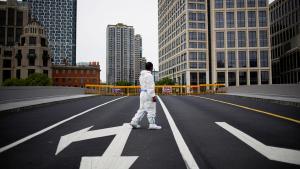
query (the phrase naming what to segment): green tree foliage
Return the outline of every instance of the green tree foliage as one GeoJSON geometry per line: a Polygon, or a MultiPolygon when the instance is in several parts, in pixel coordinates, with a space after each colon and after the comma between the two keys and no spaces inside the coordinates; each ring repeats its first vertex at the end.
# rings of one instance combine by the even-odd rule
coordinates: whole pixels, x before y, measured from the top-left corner
{"type": "Polygon", "coordinates": [[[12,79],[8,79],[4,81],[3,86],[48,86],[52,85],[52,83],[51,79],[47,76],[43,74],[38,73],[34,73],[36,74],[33,74],[27,78],[25,79],[18,79],[14,78],[12,79]]]}
{"type": "Polygon", "coordinates": [[[129,82],[125,81],[119,81],[114,84],[117,86],[132,86],[133,84],[129,82]]]}
{"type": "Polygon", "coordinates": [[[156,82],[156,85],[175,85],[175,83],[172,79],[168,78],[164,78],[156,82]]]}

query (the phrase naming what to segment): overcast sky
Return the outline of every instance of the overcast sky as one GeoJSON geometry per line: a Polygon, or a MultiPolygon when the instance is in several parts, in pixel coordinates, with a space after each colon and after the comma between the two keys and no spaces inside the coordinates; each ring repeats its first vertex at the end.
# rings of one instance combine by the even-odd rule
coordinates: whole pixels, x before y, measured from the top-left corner
{"type": "Polygon", "coordinates": [[[108,24],[112,24],[123,23],[127,25],[133,26],[135,30],[135,34],[141,34],[143,41],[143,56],[149,61],[153,62],[156,70],[158,69],[158,33],[157,27],[158,23],[157,18],[157,0],[77,0],[77,9],[78,7],[77,16],[77,62],[88,61],[99,61],[101,68],[101,80],[106,82],[106,28],[108,24]]]}

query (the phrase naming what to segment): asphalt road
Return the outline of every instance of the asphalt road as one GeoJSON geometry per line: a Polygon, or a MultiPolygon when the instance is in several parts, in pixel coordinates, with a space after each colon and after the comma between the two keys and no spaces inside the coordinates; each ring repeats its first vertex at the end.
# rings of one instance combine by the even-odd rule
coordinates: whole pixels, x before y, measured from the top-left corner
{"type": "MultiPolygon", "coordinates": [[[[138,97],[110,97],[98,96],[37,107],[14,113],[0,113],[0,169],[48,169],[52,168],[79,169],[83,158],[99,160],[103,156],[107,157],[108,149],[115,153],[119,152],[119,156],[108,156],[115,163],[124,158],[125,163],[131,158],[137,157],[130,168],[135,169],[184,169],[190,163],[183,154],[188,154],[189,152],[182,152],[178,146],[182,148],[183,144],[179,144],[174,137],[179,137],[170,130],[172,126],[168,120],[161,103],[157,103],[157,122],[164,128],[158,131],[148,130],[146,117],[142,122],[142,129],[132,129],[122,127],[124,123],[128,123],[138,108],[139,101],[138,97]],[[57,153],[58,147],[66,141],[72,140],[57,153]],[[86,131],[78,132],[77,136],[67,135],[89,127],[86,131]],[[127,138],[126,134],[127,130],[130,134],[127,138]]],[[[261,102],[250,99],[233,96],[217,95],[204,95],[199,97],[189,96],[162,96],[161,98],[172,117],[186,145],[199,168],[204,169],[291,169],[300,168],[300,165],[278,161],[289,159],[290,155],[287,151],[284,156],[274,157],[280,160],[269,160],[265,154],[274,155],[276,150],[266,151],[262,147],[270,146],[294,150],[299,154],[300,146],[300,108],[293,107],[270,103],[261,102]],[[250,146],[254,141],[241,141],[247,137],[237,138],[240,134],[234,135],[231,129],[225,127],[230,126],[262,143],[257,149],[250,146]]],[[[99,162],[95,168],[105,168],[105,162],[99,162]]],[[[299,163],[300,158],[293,160],[299,163]]],[[[83,169],[88,167],[81,166],[83,169]]]]}

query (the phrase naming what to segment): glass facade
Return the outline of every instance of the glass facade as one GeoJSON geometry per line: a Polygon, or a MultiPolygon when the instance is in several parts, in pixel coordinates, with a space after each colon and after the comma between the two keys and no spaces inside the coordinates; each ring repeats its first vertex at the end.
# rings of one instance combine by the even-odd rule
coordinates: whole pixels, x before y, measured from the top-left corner
{"type": "Polygon", "coordinates": [[[259,34],[260,38],[259,36],[260,40],[260,47],[268,47],[268,34],[266,30],[263,30],[259,31],[260,36],[259,34]]]}
{"type": "Polygon", "coordinates": [[[248,27],[256,27],[256,11],[248,11],[248,27]]]}
{"type": "Polygon", "coordinates": [[[246,32],[244,31],[238,31],[238,47],[246,47],[246,32]]]}
{"type": "Polygon", "coordinates": [[[249,51],[249,61],[250,67],[257,67],[257,52],[255,51],[249,51]]]}
{"type": "Polygon", "coordinates": [[[223,28],[224,26],[224,19],[223,12],[216,12],[215,14],[215,18],[216,24],[215,22],[216,28],[223,28]]]}
{"type": "Polygon", "coordinates": [[[217,52],[216,56],[217,54],[217,68],[225,68],[225,57],[224,52],[217,52]]]}
{"type": "Polygon", "coordinates": [[[234,48],[235,46],[235,32],[233,31],[228,31],[227,34],[227,48],[234,48]]]}
{"type": "Polygon", "coordinates": [[[55,65],[56,64],[64,64],[66,59],[69,64],[76,65],[76,36],[77,0],[62,0],[58,1],[48,0],[22,0],[28,2],[31,8],[31,15],[35,18],[45,27],[49,46],[51,49],[55,65]]]}
{"type": "Polygon", "coordinates": [[[237,11],[237,26],[240,27],[245,27],[245,12],[243,11],[237,11]]]}
{"type": "Polygon", "coordinates": [[[216,48],[224,48],[224,32],[216,32],[216,48]]]}
{"type": "Polygon", "coordinates": [[[236,66],[236,62],[235,51],[228,51],[227,53],[228,67],[229,68],[235,68],[236,66]]]}
{"type": "Polygon", "coordinates": [[[248,34],[249,38],[249,47],[257,47],[257,42],[256,31],[249,31],[249,36],[248,34]]]}
{"type": "Polygon", "coordinates": [[[227,28],[231,28],[235,27],[234,20],[235,20],[234,17],[234,12],[227,12],[226,14],[227,28]]]}
{"type": "Polygon", "coordinates": [[[239,51],[238,54],[239,62],[239,66],[240,68],[247,67],[246,58],[246,51],[239,51]]]}

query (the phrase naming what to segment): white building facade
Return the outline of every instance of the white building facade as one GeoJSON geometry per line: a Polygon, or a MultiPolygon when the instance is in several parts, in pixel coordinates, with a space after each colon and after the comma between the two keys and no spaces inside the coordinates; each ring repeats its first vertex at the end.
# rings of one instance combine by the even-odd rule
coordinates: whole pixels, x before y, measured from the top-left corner
{"type": "Polygon", "coordinates": [[[271,84],[271,80],[270,40],[269,23],[269,11],[268,0],[173,0],[169,1],[159,0],[158,3],[159,10],[158,14],[159,22],[159,74],[160,78],[168,77],[174,80],[178,84],[192,85],[214,83],[222,83],[228,86],[271,84]]]}

